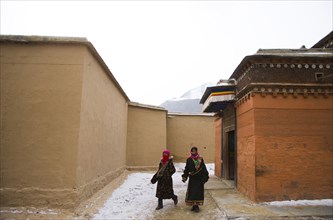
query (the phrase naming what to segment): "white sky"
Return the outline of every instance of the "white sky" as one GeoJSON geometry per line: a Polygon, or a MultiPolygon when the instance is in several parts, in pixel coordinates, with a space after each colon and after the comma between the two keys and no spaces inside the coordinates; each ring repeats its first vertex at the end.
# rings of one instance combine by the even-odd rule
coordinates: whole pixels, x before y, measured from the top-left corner
{"type": "Polygon", "coordinates": [[[266,49],[279,48],[299,48],[304,44],[308,49],[333,30],[333,0],[319,1],[156,1],[24,1],[0,0],[1,5],[1,19],[0,34],[86,37],[95,47],[123,89],[132,101],[154,105],[159,105],[166,100],[175,97],[180,97],[185,92],[206,82],[216,82],[220,79],[228,79],[237,66],[245,56],[254,54],[260,48],[266,49]]]}

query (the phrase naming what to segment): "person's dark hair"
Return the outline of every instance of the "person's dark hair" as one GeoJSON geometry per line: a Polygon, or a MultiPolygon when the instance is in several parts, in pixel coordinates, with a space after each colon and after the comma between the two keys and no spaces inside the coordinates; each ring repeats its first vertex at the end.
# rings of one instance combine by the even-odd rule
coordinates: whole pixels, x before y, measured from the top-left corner
{"type": "Polygon", "coordinates": [[[191,150],[191,151],[195,150],[198,151],[198,148],[196,147],[192,147],[191,150]]]}

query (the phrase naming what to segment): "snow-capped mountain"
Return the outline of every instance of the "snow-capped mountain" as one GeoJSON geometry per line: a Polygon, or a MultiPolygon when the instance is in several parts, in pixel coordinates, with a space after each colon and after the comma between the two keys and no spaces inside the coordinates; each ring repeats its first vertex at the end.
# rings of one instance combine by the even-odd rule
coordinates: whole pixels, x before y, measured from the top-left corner
{"type": "Polygon", "coordinates": [[[167,100],[160,105],[160,107],[162,107],[166,109],[170,112],[174,112],[195,113],[202,113],[202,104],[199,103],[201,98],[205,91],[207,87],[214,86],[217,84],[215,83],[210,82],[203,84],[186,92],[181,96],[179,98],[175,98],[168,100],[167,100]]]}

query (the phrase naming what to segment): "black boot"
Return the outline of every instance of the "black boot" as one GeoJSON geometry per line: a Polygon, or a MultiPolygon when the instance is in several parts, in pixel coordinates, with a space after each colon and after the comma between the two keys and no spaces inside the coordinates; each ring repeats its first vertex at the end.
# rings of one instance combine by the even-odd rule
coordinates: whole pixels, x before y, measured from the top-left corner
{"type": "Polygon", "coordinates": [[[162,198],[158,198],[158,207],[157,205],[156,210],[162,209],[163,207],[163,202],[162,198]]]}
{"type": "Polygon", "coordinates": [[[194,212],[199,212],[200,210],[198,205],[195,205],[194,208],[194,212]]]}
{"type": "Polygon", "coordinates": [[[201,211],[200,210],[198,205],[193,205],[191,211],[197,212],[201,211]]]}
{"type": "Polygon", "coordinates": [[[172,200],[173,200],[175,205],[177,205],[178,201],[178,196],[174,195],[173,194],[172,200]]]}

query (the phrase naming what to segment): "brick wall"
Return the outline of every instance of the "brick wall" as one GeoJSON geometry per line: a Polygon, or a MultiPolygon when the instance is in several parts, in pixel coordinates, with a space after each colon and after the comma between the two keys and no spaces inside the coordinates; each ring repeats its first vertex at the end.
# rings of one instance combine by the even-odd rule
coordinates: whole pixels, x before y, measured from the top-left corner
{"type": "Polygon", "coordinates": [[[248,101],[237,107],[237,169],[237,187],[240,192],[248,197],[253,201],[255,197],[255,152],[254,125],[253,123],[254,119],[253,100],[248,100],[248,101]]]}
{"type": "Polygon", "coordinates": [[[290,96],[286,97],[278,96],[274,98],[271,96],[253,96],[254,103],[255,131],[255,156],[256,194],[255,198],[256,202],[269,201],[311,199],[322,199],[333,198],[333,152],[332,141],[333,127],[332,96],[326,98],[322,96],[316,97],[310,96],[306,98],[300,96],[296,98],[290,96]]]}

